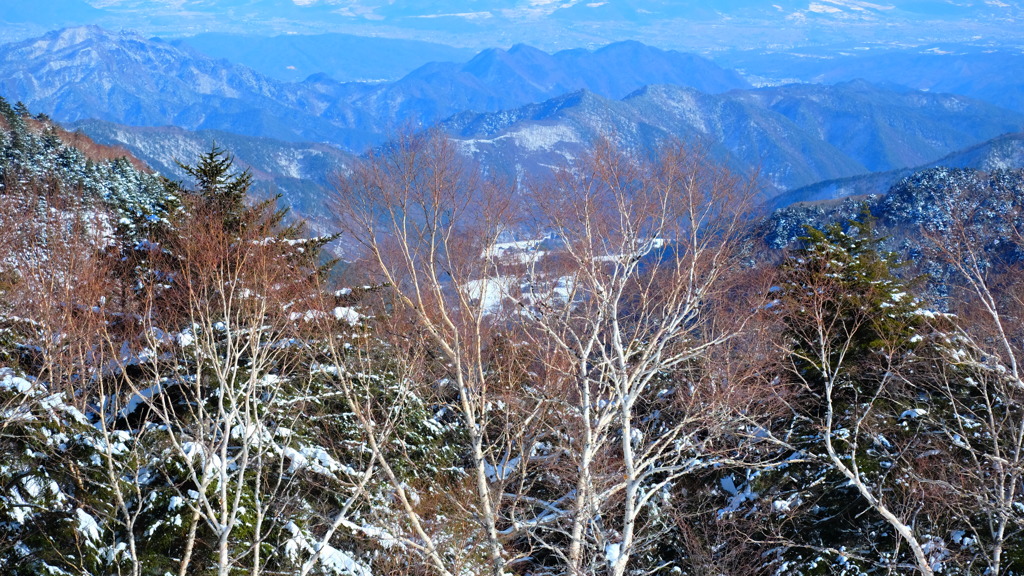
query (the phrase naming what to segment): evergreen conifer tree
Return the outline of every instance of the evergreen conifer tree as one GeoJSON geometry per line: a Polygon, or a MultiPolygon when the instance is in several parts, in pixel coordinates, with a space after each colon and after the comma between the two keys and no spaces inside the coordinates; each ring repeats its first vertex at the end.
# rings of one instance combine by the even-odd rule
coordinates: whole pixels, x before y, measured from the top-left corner
{"type": "Polygon", "coordinates": [[[197,208],[209,210],[221,220],[227,232],[241,236],[249,226],[261,226],[274,239],[269,241],[287,241],[296,247],[291,256],[303,264],[315,264],[317,273],[325,277],[338,260],[322,257],[323,247],[338,237],[336,234],[303,239],[306,229],[304,222],[285,223],[289,210],[285,208],[274,208],[281,195],[249,203],[254,182],[251,171],[247,169],[239,171],[235,168],[235,159],[229,152],[213,143],[209,152],[203,154],[195,165],[177,164],[193,178],[194,184],[190,190],[178,185],[179,190],[195,199],[197,208]]]}
{"type": "MultiPolygon", "coordinates": [[[[813,343],[813,337],[802,324],[807,318],[801,311],[807,298],[818,300],[827,291],[826,311],[837,328],[835,337],[850,338],[852,346],[842,349],[844,363],[851,367],[870,359],[871,352],[882,347],[902,343],[913,336],[917,319],[913,314],[918,304],[908,295],[909,287],[892,272],[901,266],[896,254],[882,250],[880,245],[886,240],[875,232],[875,218],[864,204],[857,219],[834,223],[821,230],[807,226],[807,235],[801,238],[803,246],[782,265],[782,275],[786,282],[783,289],[789,300],[787,324],[791,329],[798,349],[813,343]]],[[[823,368],[797,360],[806,375],[823,368]]]]}
{"type": "MultiPolygon", "coordinates": [[[[921,326],[918,301],[910,295],[910,287],[892,272],[900,265],[895,255],[881,249],[882,238],[874,230],[875,219],[865,205],[857,219],[832,224],[821,230],[809,227],[802,246],[781,265],[780,305],[775,308],[783,321],[791,353],[789,363],[795,386],[792,443],[804,462],[760,477],[754,489],[778,501],[799,503],[783,530],[795,545],[789,549],[787,561],[803,567],[793,574],[859,574],[871,569],[871,563],[860,563],[856,558],[879,558],[878,550],[898,550],[900,539],[878,512],[879,504],[866,496],[835,463],[835,457],[856,474],[868,491],[898,500],[894,494],[905,487],[891,472],[899,456],[902,430],[897,426],[903,409],[890,400],[895,392],[891,372],[914,346],[915,334],[921,326]],[[838,573],[830,560],[817,566],[808,560],[825,552],[826,560],[833,554],[844,562],[838,573]]],[[[892,556],[887,561],[913,563],[910,557],[892,556]]]]}
{"type": "Polygon", "coordinates": [[[227,229],[236,232],[240,231],[251,212],[245,204],[246,196],[253,183],[252,173],[247,169],[238,173],[234,168],[234,158],[225,150],[213,143],[210,151],[202,155],[194,166],[178,162],[178,166],[188,173],[195,181],[194,187],[190,192],[222,218],[227,229]]]}

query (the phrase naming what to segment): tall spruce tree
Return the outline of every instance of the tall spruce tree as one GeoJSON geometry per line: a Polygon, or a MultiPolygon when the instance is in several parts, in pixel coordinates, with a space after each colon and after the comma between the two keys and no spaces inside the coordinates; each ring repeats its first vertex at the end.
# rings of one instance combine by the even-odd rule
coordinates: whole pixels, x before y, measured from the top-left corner
{"type": "Polygon", "coordinates": [[[314,264],[318,274],[325,277],[338,261],[323,255],[325,245],[336,239],[338,235],[328,235],[309,238],[304,238],[307,230],[304,221],[287,222],[289,209],[276,207],[281,195],[254,201],[252,196],[254,181],[251,170],[236,170],[234,157],[226,150],[213,143],[209,152],[203,154],[195,165],[189,165],[178,162],[178,166],[191,176],[195,183],[190,189],[179,183],[178,188],[193,200],[193,208],[207,210],[220,219],[227,233],[242,235],[250,226],[261,226],[269,235],[266,241],[287,241],[296,247],[291,256],[303,264],[314,264]]]}
{"type": "Polygon", "coordinates": [[[234,167],[234,158],[225,150],[213,143],[210,151],[202,155],[194,166],[178,162],[178,166],[190,175],[195,181],[194,186],[189,192],[223,219],[225,226],[229,231],[238,232],[254,214],[250,207],[246,205],[246,197],[253,183],[253,177],[248,169],[238,172],[234,167]]]}
{"type": "Polygon", "coordinates": [[[786,505],[786,520],[780,524],[782,533],[791,543],[783,566],[802,566],[791,574],[858,574],[919,564],[914,551],[903,547],[908,539],[899,529],[915,524],[903,518],[900,497],[908,485],[897,466],[907,429],[899,426],[904,407],[892,400],[899,394],[892,373],[908,356],[920,327],[919,304],[908,285],[893,273],[899,265],[896,256],[881,249],[882,238],[874,231],[874,218],[865,205],[858,219],[834,223],[821,230],[808,227],[802,245],[781,266],[780,305],[775,308],[783,321],[790,350],[789,366],[793,387],[794,419],[790,439],[800,462],[761,477],[755,490],[786,505]]]}
{"type": "MultiPolygon", "coordinates": [[[[786,320],[798,352],[797,364],[805,376],[813,380],[826,367],[807,361],[807,354],[799,354],[802,348],[815,345],[818,327],[807,324],[808,318],[803,312],[809,299],[821,301],[821,295],[829,297],[822,303],[835,327],[834,338],[850,339],[850,345],[842,348],[831,347],[835,354],[843,353],[842,361],[855,372],[870,362],[872,352],[884,347],[904,343],[913,336],[914,327],[920,323],[913,313],[919,305],[909,296],[910,288],[893,273],[900,265],[897,254],[880,249],[884,239],[875,232],[875,218],[864,204],[857,219],[834,223],[821,230],[807,226],[807,235],[801,238],[802,247],[782,265],[783,289],[788,303],[786,320]]],[[[834,356],[828,360],[834,364],[841,360],[834,356]]]]}

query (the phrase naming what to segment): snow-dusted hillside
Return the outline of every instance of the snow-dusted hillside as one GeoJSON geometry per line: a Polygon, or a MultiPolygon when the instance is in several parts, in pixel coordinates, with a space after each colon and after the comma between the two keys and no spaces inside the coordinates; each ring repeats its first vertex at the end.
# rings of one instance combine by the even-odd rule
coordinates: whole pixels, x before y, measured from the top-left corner
{"type": "Polygon", "coordinates": [[[424,127],[463,110],[495,111],[557,96],[568,91],[584,88],[616,98],[650,83],[676,83],[714,92],[748,86],[735,72],[727,71],[698,56],[660,50],[632,42],[614,44],[595,51],[571,50],[550,54],[526,46],[486,50],[466,64],[440,63],[425,65],[397,81],[383,84],[340,83],[320,73],[299,84],[275,81],[243,66],[213,59],[183,47],[129,33],[112,33],[96,27],[81,27],[52,32],[41,37],[8,45],[0,55],[0,94],[66,122],[93,119],[138,126],[176,126],[191,130],[209,129],[290,141],[327,142],[358,152],[380,142],[403,126],[424,127]]]}
{"type": "Polygon", "coordinates": [[[921,166],[884,172],[880,172],[816,183],[781,194],[770,201],[770,205],[775,208],[782,208],[797,202],[814,202],[839,199],[849,196],[861,196],[869,194],[882,194],[904,178],[916,172],[932,168],[959,168],[989,172],[1001,170],[1014,170],[1024,168],[1024,134],[1012,133],[999,136],[983,143],[955,152],[937,160],[921,166]]]}
{"type": "Polygon", "coordinates": [[[144,227],[149,219],[162,219],[176,200],[160,178],[150,172],[124,149],[99,146],[87,138],[67,132],[47,119],[31,116],[26,108],[12,108],[6,100],[0,97],[0,194],[7,188],[35,187],[41,195],[47,193],[70,197],[70,202],[100,203],[113,211],[121,220],[120,224],[128,228],[144,227]]]}
{"type": "Polygon", "coordinates": [[[348,170],[355,157],[329,145],[286,142],[266,138],[248,137],[221,131],[192,131],[171,127],[133,127],[97,121],[86,121],[73,124],[77,128],[101,143],[123,146],[162,174],[175,180],[188,180],[187,175],[177,163],[190,163],[209,151],[214,144],[230,151],[240,169],[250,169],[255,181],[253,193],[261,198],[281,194],[280,204],[314,224],[319,229],[326,226],[329,217],[324,208],[324,202],[333,186],[334,178],[348,170]]]}
{"type": "Polygon", "coordinates": [[[816,182],[870,172],[918,166],[958,150],[1024,127],[1024,116],[964,97],[908,91],[892,91],[859,81],[832,86],[796,85],[711,95],[672,86],[648,86],[621,100],[609,100],[588,92],[580,92],[533,105],[493,114],[464,113],[441,124],[456,139],[464,151],[493,169],[526,175],[574,159],[599,136],[610,136],[628,147],[649,149],[666,137],[705,144],[717,159],[744,173],[757,171],[769,190],[782,191],[816,182]]]}

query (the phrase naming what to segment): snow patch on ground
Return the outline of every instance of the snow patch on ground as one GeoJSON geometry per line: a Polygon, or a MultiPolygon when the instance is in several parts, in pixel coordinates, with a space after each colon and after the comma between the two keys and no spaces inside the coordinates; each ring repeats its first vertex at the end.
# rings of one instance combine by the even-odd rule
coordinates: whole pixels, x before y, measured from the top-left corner
{"type": "Polygon", "coordinates": [[[916,409],[909,409],[903,412],[900,417],[902,419],[912,419],[920,417],[926,415],[928,412],[924,409],[916,409]]]}
{"type": "Polygon", "coordinates": [[[336,319],[345,321],[352,325],[358,324],[363,316],[354,310],[352,307],[337,307],[333,310],[333,314],[336,319]]]}
{"type": "Polygon", "coordinates": [[[497,277],[470,281],[462,286],[463,291],[470,299],[479,301],[480,308],[487,313],[495,313],[499,311],[503,300],[512,297],[513,293],[518,290],[518,281],[511,277],[497,277]]]}
{"type": "Polygon", "coordinates": [[[543,125],[528,125],[508,134],[515,142],[517,146],[531,152],[551,150],[556,145],[562,143],[580,143],[581,139],[571,127],[562,125],[547,126],[543,125]]]}

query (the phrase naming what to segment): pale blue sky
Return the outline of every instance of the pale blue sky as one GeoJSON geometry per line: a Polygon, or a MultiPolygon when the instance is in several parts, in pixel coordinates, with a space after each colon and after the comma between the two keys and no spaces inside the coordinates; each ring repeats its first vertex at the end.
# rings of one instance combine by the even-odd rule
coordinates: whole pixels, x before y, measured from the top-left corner
{"type": "Polygon", "coordinates": [[[476,48],[525,42],[547,49],[604,44],[614,40],[633,39],[664,47],[703,51],[740,47],[787,47],[836,43],[925,43],[939,41],[991,42],[1002,46],[1024,44],[1024,7],[1017,0],[734,0],[699,1],[691,0],[44,0],[3,0],[0,4],[0,21],[6,21],[6,35],[77,23],[95,23],[112,28],[129,28],[148,34],[175,36],[217,31],[268,34],[338,32],[429,40],[476,48]]]}

